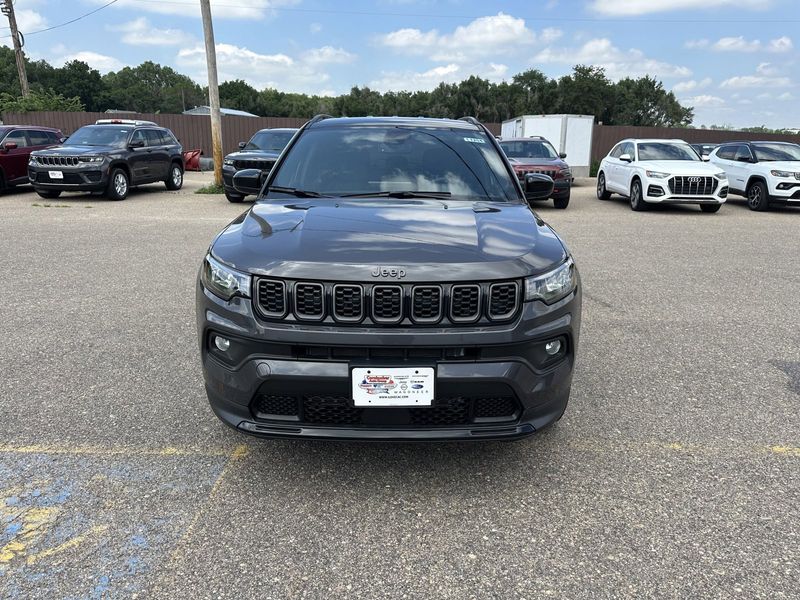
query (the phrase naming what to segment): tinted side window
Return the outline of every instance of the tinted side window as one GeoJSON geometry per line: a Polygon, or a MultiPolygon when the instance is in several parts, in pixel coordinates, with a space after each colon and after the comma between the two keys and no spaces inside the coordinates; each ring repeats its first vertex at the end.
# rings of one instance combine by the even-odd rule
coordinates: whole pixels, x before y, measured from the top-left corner
{"type": "Polygon", "coordinates": [[[169,130],[164,129],[160,131],[162,139],[162,143],[165,145],[174,145],[177,143],[175,139],[169,130]]]}
{"type": "Polygon", "coordinates": [[[635,153],[635,147],[633,143],[632,142],[628,142],[623,146],[623,150],[622,154],[627,154],[631,156],[631,158],[635,159],[636,158],[635,153]]]}
{"type": "Polygon", "coordinates": [[[46,132],[51,144],[60,144],[61,142],[61,137],[58,133],[50,131],[46,132]]]}
{"type": "Polygon", "coordinates": [[[622,148],[623,148],[623,144],[619,144],[613,148],[610,154],[611,157],[618,158],[623,153],[622,148]]]}
{"type": "Polygon", "coordinates": [[[736,150],[734,160],[739,161],[739,160],[748,161],[752,159],[752,154],[748,146],[744,145],[736,146],[736,150]]]}
{"type": "Polygon", "coordinates": [[[32,146],[42,146],[49,145],[53,143],[47,132],[39,130],[29,130],[27,131],[30,142],[32,146]]]}
{"type": "Polygon", "coordinates": [[[162,146],[163,144],[162,138],[159,130],[149,129],[144,131],[146,140],[147,140],[147,145],[151,147],[156,146],[162,146]]]}
{"type": "Polygon", "coordinates": [[[724,146],[718,150],[717,155],[718,158],[726,160],[734,160],[736,146],[724,146]]]}
{"type": "Polygon", "coordinates": [[[136,130],[133,134],[131,138],[131,142],[135,142],[140,141],[144,142],[146,145],[146,139],[144,134],[144,130],[136,130]]]}
{"type": "Polygon", "coordinates": [[[9,133],[6,137],[3,142],[4,144],[11,143],[16,143],[18,148],[28,147],[28,143],[27,138],[23,130],[16,130],[9,133]]]}

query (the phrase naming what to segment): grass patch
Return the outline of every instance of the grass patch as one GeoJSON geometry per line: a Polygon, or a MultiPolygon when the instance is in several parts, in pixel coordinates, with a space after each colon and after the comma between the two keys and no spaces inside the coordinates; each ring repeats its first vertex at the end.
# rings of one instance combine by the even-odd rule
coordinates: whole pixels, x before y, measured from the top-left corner
{"type": "Polygon", "coordinates": [[[195,191],[196,194],[223,194],[224,190],[223,186],[212,183],[212,184],[205,186],[200,188],[195,191]]]}

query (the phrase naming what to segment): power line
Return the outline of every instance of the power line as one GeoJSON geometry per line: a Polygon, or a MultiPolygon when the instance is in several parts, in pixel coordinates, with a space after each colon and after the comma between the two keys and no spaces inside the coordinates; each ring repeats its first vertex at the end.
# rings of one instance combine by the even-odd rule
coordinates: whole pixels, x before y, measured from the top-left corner
{"type": "MultiPolygon", "coordinates": [[[[105,8],[114,4],[120,0],[111,0],[105,4],[91,11],[65,22],[39,30],[26,33],[26,35],[33,35],[57,29],[76,22],[96,13],[105,8]]],[[[0,39],[13,37],[10,34],[5,36],[0,36],[0,39]]]]}
{"type": "MultiPolygon", "coordinates": [[[[704,24],[723,23],[727,24],[736,23],[744,24],[761,23],[800,23],[800,19],[773,18],[769,19],[722,19],[718,18],[706,19],[686,18],[682,19],[672,18],[668,19],[658,18],[616,18],[594,17],[555,17],[538,16],[525,18],[531,22],[587,22],[596,23],[611,22],[634,23],[673,23],[677,24],[694,23],[704,24]]],[[[348,10],[315,8],[264,6],[263,10],[278,12],[313,14],[339,14],[359,16],[407,17],[451,19],[462,20],[473,20],[491,15],[437,14],[348,10]]],[[[187,7],[196,6],[196,2],[176,0],[134,0],[141,3],[178,5],[187,7]]],[[[214,2],[213,7],[259,10],[259,7],[230,2],[214,2]]]]}

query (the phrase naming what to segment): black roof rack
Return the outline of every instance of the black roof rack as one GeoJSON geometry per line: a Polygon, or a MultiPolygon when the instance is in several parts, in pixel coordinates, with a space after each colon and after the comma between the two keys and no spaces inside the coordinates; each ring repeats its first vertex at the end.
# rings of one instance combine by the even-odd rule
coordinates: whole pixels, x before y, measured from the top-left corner
{"type": "Polygon", "coordinates": [[[468,122],[479,127],[483,127],[480,121],[476,118],[472,116],[465,116],[458,119],[460,120],[468,122]]]}
{"type": "Polygon", "coordinates": [[[313,117],[307,122],[306,126],[309,126],[315,123],[325,119],[334,118],[330,115],[326,114],[318,114],[313,117]]]}

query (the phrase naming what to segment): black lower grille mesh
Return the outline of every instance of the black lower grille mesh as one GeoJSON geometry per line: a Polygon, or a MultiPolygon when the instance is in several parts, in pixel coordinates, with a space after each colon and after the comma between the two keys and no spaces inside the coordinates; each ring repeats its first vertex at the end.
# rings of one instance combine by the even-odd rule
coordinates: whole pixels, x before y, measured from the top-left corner
{"type": "Polygon", "coordinates": [[[469,423],[469,415],[468,404],[466,400],[462,398],[449,398],[438,402],[430,407],[413,408],[409,409],[412,424],[416,426],[425,427],[460,425],[469,423]]]}
{"type": "Polygon", "coordinates": [[[292,396],[265,395],[258,398],[254,407],[256,415],[263,418],[270,415],[283,416],[290,416],[298,414],[298,405],[297,398],[292,396]]]}
{"type": "Polygon", "coordinates": [[[363,409],[352,406],[348,398],[332,396],[309,396],[304,399],[303,406],[303,422],[311,424],[340,425],[358,425],[361,421],[361,414],[363,409]]]}
{"type": "Polygon", "coordinates": [[[476,398],[474,404],[474,416],[477,418],[487,418],[509,416],[513,415],[516,411],[516,403],[513,397],[498,397],[496,398],[488,397],[486,398],[476,398]]]}

